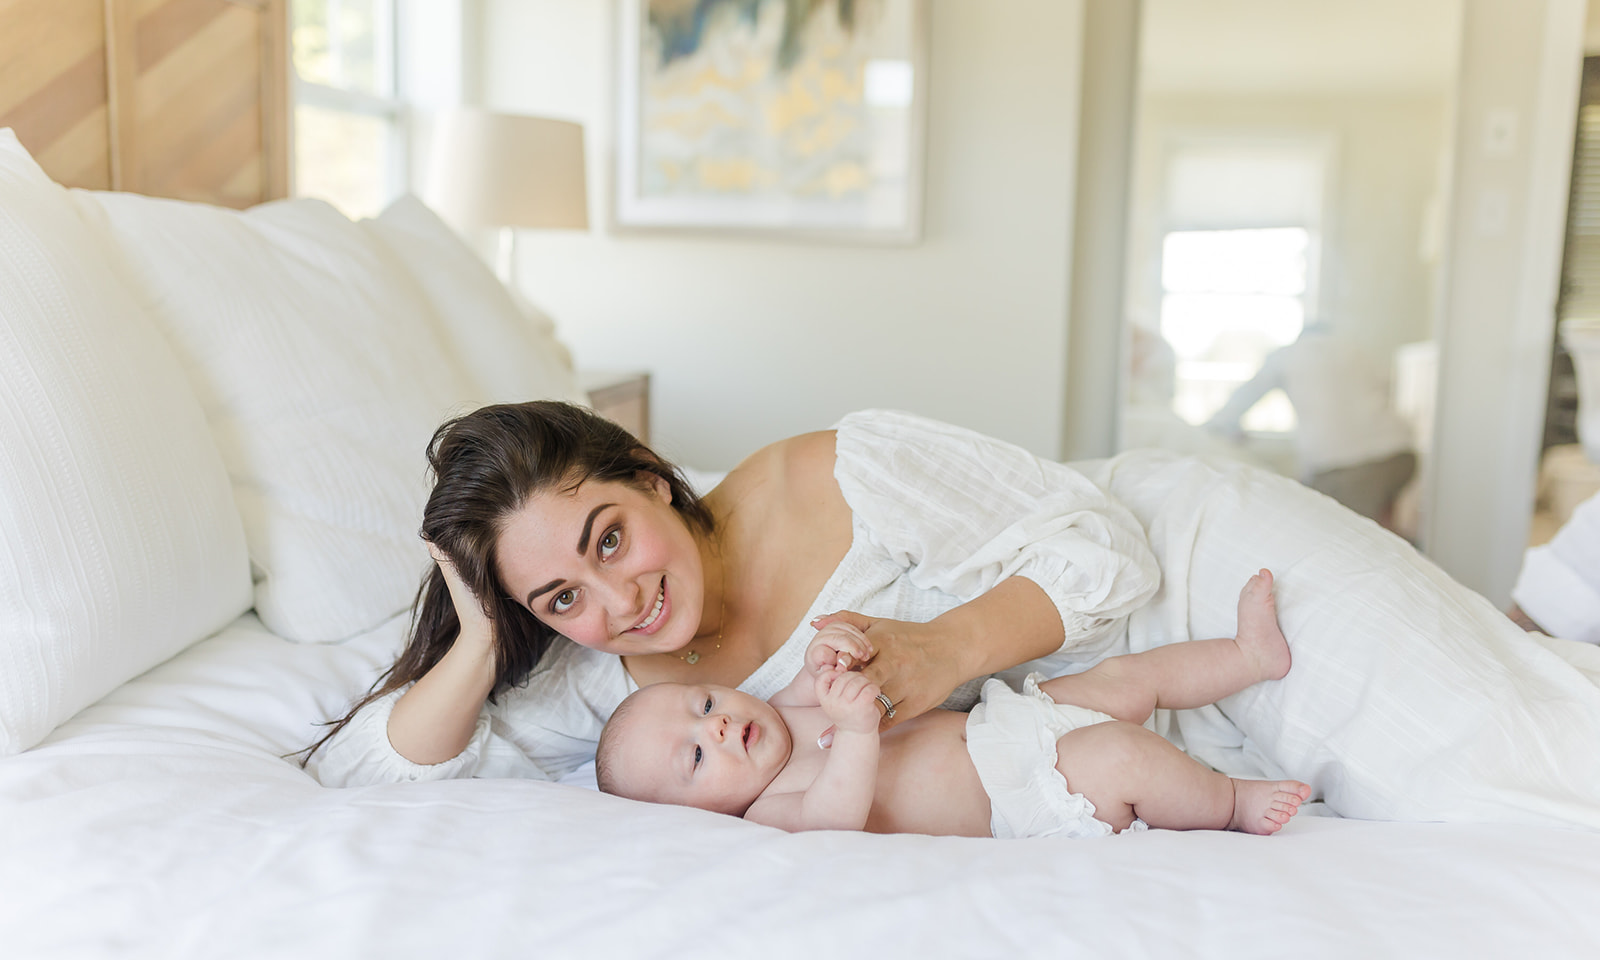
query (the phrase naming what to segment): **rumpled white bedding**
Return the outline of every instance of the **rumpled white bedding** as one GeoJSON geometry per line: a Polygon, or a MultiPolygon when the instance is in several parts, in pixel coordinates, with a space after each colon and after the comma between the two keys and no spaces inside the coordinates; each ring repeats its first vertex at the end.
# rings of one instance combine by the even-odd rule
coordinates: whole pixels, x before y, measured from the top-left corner
{"type": "Polygon", "coordinates": [[[790,834],[699,811],[637,804],[576,787],[529,781],[460,781],[327,790],[280,756],[315,736],[306,718],[334,714],[390,660],[403,635],[404,617],[340,646],[303,646],[278,639],[247,615],[225,631],[122,687],[57,730],[42,746],[0,761],[0,951],[7,958],[102,957],[201,958],[1033,956],[1160,957],[1585,956],[1600,948],[1600,833],[1498,825],[1375,823],[1301,816],[1276,838],[1164,831],[1092,841],[1008,841],[828,833],[790,834]]]}
{"type": "Polygon", "coordinates": [[[1600,647],[1524,633],[1485,599],[1454,581],[1398,538],[1291,480],[1232,462],[1184,458],[1158,451],[1134,451],[1090,468],[1090,473],[1140,518],[1162,569],[1163,587],[1129,622],[1129,646],[1136,651],[1173,640],[1232,635],[1239,587],[1259,567],[1273,570],[1281,625],[1290,641],[1295,663],[1283,681],[1254,686],[1211,707],[1169,714],[1162,730],[1199,758],[1230,775],[1302,778],[1341,815],[1366,819],[1558,823],[1600,830],[1600,647]]]}
{"type": "Polygon", "coordinates": [[[1085,841],[1004,841],[833,833],[789,834],[700,811],[638,804],[561,783],[480,780],[326,790],[284,756],[318,736],[309,718],[336,716],[393,658],[407,626],[404,616],[341,645],[296,645],[271,634],[251,615],[120,688],[57,729],[36,749],[0,760],[0,957],[416,957],[1217,956],[1592,956],[1600,953],[1600,832],[1543,825],[1541,817],[1583,822],[1600,798],[1592,786],[1600,739],[1592,647],[1527,642],[1489,606],[1383,535],[1295,485],[1258,473],[1150,453],[1085,466],[1140,516],[1166,573],[1162,592],[1129,623],[1131,647],[1230,632],[1237,588],[1258,565],[1277,572],[1280,615],[1297,661],[1286,682],[1256,687],[1215,707],[1165,716],[1167,731],[1197,755],[1230,772],[1295,773],[1347,815],[1518,819],[1522,824],[1364,822],[1302,815],[1277,837],[1164,831],[1085,841]]]}

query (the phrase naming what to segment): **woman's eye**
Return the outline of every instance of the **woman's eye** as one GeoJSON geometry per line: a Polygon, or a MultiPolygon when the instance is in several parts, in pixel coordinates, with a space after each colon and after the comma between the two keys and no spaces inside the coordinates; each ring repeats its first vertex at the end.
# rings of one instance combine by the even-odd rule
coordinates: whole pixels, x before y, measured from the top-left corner
{"type": "Polygon", "coordinates": [[[703,715],[709,715],[713,705],[712,699],[708,697],[703,706],[703,715]]]}
{"type": "Polygon", "coordinates": [[[697,745],[694,749],[694,763],[697,767],[701,762],[703,754],[702,748],[697,745]]]}
{"type": "Polygon", "coordinates": [[[559,614],[567,612],[571,607],[575,600],[575,591],[568,589],[555,594],[552,599],[551,608],[552,612],[559,614]]]}
{"type": "Polygon", "coordinates": [[[606,558],[615,553],[620,545],[620,531],[615,529],[606,532],[598,544],[598,552],[602,559],[606,558]]]}

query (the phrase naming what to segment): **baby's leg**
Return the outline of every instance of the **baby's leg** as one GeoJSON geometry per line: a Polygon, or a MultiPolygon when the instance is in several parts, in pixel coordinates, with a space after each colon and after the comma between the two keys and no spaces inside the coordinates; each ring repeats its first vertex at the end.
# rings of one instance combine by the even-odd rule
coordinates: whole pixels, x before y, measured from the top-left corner
{"type": "Polygon", "coordinates": [[[1288,644],[1278,625],[1270,571],[1263,569],[1249,580],[1239,596],[1237,637],[1174,643],[1145,652],[1109,658],[1084,673],[1051,679],[1039,687],[1057,703],[1067,703],[1100,711],[1121,720],[1142,723],[1155,708],[1184,709],[1207,705],[1263,680],[1279,679],[1289,671],[1291,657],[1288,644]]]}
{"type": "Polygon", "coordinates": [[[1152,827],[1170,829],[1226,829],[1265,835],[1279,831],[1310,795],[1310,787],[1302,782],[1233,780],[1194,761],[1160,736],[1130,722],[1104,722],[1070,731],[1057,741],[1057,767],[1073,792],[1082,794],[1096,806],[1095,817],[1121,832],[1137,817],[1152,827]]]}

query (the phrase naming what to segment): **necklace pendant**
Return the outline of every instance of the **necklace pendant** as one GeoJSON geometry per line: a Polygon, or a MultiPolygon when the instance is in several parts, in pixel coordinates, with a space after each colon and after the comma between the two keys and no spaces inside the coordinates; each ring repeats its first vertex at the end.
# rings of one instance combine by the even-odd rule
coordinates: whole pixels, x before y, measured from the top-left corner
{"type": "Polygon", "coordinates": [[[696,664],[700,658],[698,651],[692,651],[683,659],[687,664],[692,665],[696,664]]]}

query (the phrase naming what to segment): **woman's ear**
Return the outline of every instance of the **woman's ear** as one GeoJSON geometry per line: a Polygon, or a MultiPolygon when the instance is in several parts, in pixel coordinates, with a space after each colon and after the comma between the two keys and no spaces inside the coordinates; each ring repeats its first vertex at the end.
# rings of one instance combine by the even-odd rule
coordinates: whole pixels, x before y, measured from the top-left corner
{"type": "Polygon", "coordinates": [[[673,498],[671,486],[666,479],[658,474],[645,472],[644,475],[654,492],[663,503],[672,504],[673,498]]]}

